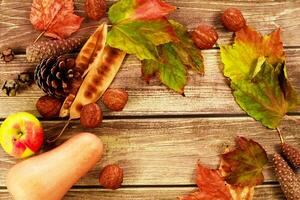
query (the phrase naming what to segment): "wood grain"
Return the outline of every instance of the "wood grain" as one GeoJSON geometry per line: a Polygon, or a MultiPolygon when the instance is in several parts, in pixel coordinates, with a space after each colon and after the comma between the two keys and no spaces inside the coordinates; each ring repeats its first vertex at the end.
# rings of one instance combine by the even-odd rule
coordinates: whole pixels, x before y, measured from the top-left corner
{"type": "MultiPolygon", "coordinates": [[[[182,0],[168,0],[167,2],[179,7],[180,9],[171,14],[170,18],[177,20],[187,26],[189,30],[194,29],[199,23],[207,23],[215,26],[220,36],[218,43],[222,44],[230,42],[232,33],[225,30],[221,24],[219,19],[222,11],[229,7],[236,7],[242,10],[243,13],[248,22],[248,24],[265,34],[269,33],[279,26],[282,28],[283,32],[282,36],[285,46],[300,46],[300,39],[297,35],[300,29],[300,1],[276,0],[255,1],[241,0],[228,1],[220,0],[215,1],[205,0],[200,1],[182,0]]],[[[39,33],[34,30],[29,20],[30,9],[32,0],[19,0],[15,1],[7,0],[3,0],[0,6],[0,49],[6,46],[16,49],[18,51],[24,52],[27,45],[31,42],[33,42],[39,33]]],[[[80,30],[76,35],[82,35],[86,36],[92,33],[95,29],[98,23],[99,22],[92,21],[85,19],[80,30]]],[[[76,6],[76,13],[81,16],[85,16],[83,5],[84,0],[77,0],[75,4],[76,6]]],[[[109,4],[114,3],[111,0],[109,4]]]]}
{"type": "MultiPolygon", "coordinates": [[[[113,191],[99,188],[90,189],[92,188],[82,189],[71,189],[62,200],[85,200],[89,199],[98,200],[112,200],[110,199],[119,200],[159,200],[172,200],[176,199],[176,197],[185,195],[195,190],[195,187],[165,187],[161,188],[159,187],[155,188],[147,187],[141,187],[137,188],[123,188],[113,191]]],[[[254,200],[281,200],[284,198],[279,185],[262,185],[255,188],[254,200]]],[[[13,200],[9,193],[4,189],[0,189],[0,200],[13,200]]]]}
{"type": "MultiPolygon", "coordinates": [[[[125,61],[111,86],[115,88],[125,88],[129,94],[129,101],[125,108],[122,112],[109,112],[102,106],[105,116],[136,116],[159,115],[178,115],[207,114],[245,114],[235,102],[230,89],[227,84],[227,81],[222,74],[220,68],[222,65],[220,61],[218,50],[208,50],[204,52],[206,70],[206,74],[203,76],[191,73],[185,91],[186,98],[179,95],[172,91],[168,90],[165,86],[160,84],[158,80],[153,79],[149,85],[141,78],[141,71],[140,62],[134,56],[128,56],[125,61]]],[[[43,95],[42,91],[36,86],[34,86],[20,92],[16,97],[8,97],[2,92],[0,96],[0,117],[5,118],[8,114],[20,111],[27,111],[32,113],[38,115],[35,107],[35,103],[39,97],[43,95]]],[[[33,71],[36,64],[27,63],[25,56],[17,56],[15,60],[9,63],[0,62],[0,85],[6,80],[16,78],[16,74],[26,71],[33,71]]],[[[300,49],[287,49],[287,67],[290,79],[300,95],[300,49]]],[[[300,110],[298,106],[297,114],[300,110]]]]}
{"type": "MultiPolygon", "coordinates": [[[[105,120],[100,128],[92,129],[84,129],[76,122],[72,123],[70,127],[57,143],[58,145],[77,132],[86,131],[90,131],[98,135],[103,141],[105,145],[105,154],[103,160],[89,173],[84,177],[81,180],[77,185],[98,185],[98,175],[102,167],[111,163],[116,163],[123,167],[125,172],[124,181],[124,185],[181,185],[194,184],[194,170],[198,159],[204,164],[214,168],[218,167],[219,159],[218,155],[221,154],[227,145],[233,145],[235,137],[242,135],[260,142],[270,156],[274,152],[279,141],[276,131],[269,130],[262,126],[257,122],[248,117],[215,118],[177,118],[137,119],[105,120]]],[[[290,120],[284,120],[280,127],[287,142],[300,149],[300,126],[296,126],[294,121],[290,120]]],[[[5,176],[8,170],[16,161],[0,150],[0,186],[5,186],[5,176]]],[[[43,122],[45,133],[53,135],[57,134],[61,129],[65,122],[43,122]]],[[[273,174],[271,165],[267,165],[264,172],[266,182],[271,182],[275,181],[273,174]]],[[[300,119],[300,117],[295,117],[295,119],[300,119]]],[[[47,149],[51,148],[47,145],[47,149]]]]}

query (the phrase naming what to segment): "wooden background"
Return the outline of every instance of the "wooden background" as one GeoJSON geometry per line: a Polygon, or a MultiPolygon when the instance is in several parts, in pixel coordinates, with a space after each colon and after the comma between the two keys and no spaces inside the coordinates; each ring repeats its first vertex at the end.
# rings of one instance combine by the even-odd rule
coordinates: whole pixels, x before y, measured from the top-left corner
{"type": "MultiPolygon", "coordinates": [[[[199,158],[204,165],[217,168],[219,160],[218,156],[223,150],[226,145],[232,145],[235,137],[241,135],[259,141],[267,151],[270,157],[276,150],[276,144],[280,143],[275,131],[267,129],[246,115],[235,103],[226,81],[221,72],[222,64],[220,63],[219,48],[203,51],[205,60],[206,72],[205,76],[201,77],[195,74],[190,75],[188,85],[185,90],[186,97],[181,96],[167,89],[155,80],[148,85],[141,78],[140,62],[133,56],[128,56],[120,70],[111,87],[127,89],[129,96],[129,101],[123,112],[110,112],[103,107],[105,116],[102,126],[96,129],[83,129],[78,122],[73,122],[70,127],[57,143],[58,144],[80,131],[90,131],[96,134],[104,141],[106,149],[104,158],[97,166],[77,183],[66,196],[65,199],[134,200],[156,199],[167,200],[176,199],[176,197],[193,191],[196,187],[194,183],[194,174],[195,164],[199,158]],[[101,168],[110,163],[116,163],[122,166],[125,172],[123,187],[113,192],[102,188],[98,184],[98,175],[101,168]]],[[[220,23],[220,15],[223,10],[229,7],[236,7],[241,9],[249,24],[265,34],[280,26],[282,30],[282,38],[286,50],[289,76],[298,93],[300,93],[300,0],[286,0],[230,0],[168,0],[168,2],[181,8],[169,16],[184,24],[191,30],[200,23],[207,23],[215,26],[219,34],[219,44],[226,44],[232,42],[232,33],[226,32],[220,23]]],[[[36,63],[28,63],[24,54],[26,46],[35,40],[39,33],[32,28],[29,19],[31,0],[0,0],[0,51],[5,47],[13,48],[17,54],[15,60],[9,63],[0,62],[0,84],[11,78],[15,78],[18,73],[34,69],[36,63]]],[[[10,114],[19,111],[26,111],[38,115],[35,106],[35,101],[43,94],[35,85],[19,93],[16,97],[7,97],[1,92],[0,99],[0,116],[2,120],[10,114]]],[[[273,174],[271,163],[264,169],[265,183],[256,187],[254,200],[275,200],[284,199],[282,192],[273,174]]],[[[287,142],[300,148],[300,126],[288,117],[282,121],[280,126],[287,142]]],[[[8,169],[18,161],[8,156],[0,149],[0,199],[11,199],[6,189],[5,178],[8,169]]],[[[53,135],[59,132],[65,122],[61,120],[42,121],[47,134],[53,135]]],[[[88,21],[86,18],[78,35],[89,35],[97,26],[98,22],[88,21]]],[[[76,12],[84,17],[83,0],[76,0],[76,12]]],[[[300,121],[300,106],[296,111],[288,115],[300,121]]]]}

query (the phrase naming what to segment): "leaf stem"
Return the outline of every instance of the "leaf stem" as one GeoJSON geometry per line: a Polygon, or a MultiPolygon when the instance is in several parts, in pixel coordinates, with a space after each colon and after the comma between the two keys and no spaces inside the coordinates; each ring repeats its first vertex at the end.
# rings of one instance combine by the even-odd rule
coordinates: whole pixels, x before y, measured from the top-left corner
{"type": "Polygon", "coordinates": [[[56,141],[64,132],[70,123],[71,121],[71,119],[69,119],[59,134],[53,138],[49,140],[48,138],[47,143],[52,143],[56,141]]]}
{"type": "Polygon", "coordinates": [[[278,135],[280,139],[281,143],[284,143],[284,140],[282,136],[281,130],[278,128],[276,128],[278,135]]]}

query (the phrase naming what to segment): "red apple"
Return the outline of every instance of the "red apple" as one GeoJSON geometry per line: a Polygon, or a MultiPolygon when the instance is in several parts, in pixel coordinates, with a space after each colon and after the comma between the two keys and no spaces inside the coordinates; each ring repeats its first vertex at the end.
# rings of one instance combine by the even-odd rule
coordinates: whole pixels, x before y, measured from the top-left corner
{"type": "Polygon", "coordinates": [[[43,143],[44,134],[42,126],[38,119],[33,115],[29,113],[25,112],[20,112],[18,113],[12,114],[5,119],[1,126],[0,131],[0,139],[1,145],[5,152],[15,157],[19,158],[23,158],[28,157],[34,154],[39,151],[43,143]]]}

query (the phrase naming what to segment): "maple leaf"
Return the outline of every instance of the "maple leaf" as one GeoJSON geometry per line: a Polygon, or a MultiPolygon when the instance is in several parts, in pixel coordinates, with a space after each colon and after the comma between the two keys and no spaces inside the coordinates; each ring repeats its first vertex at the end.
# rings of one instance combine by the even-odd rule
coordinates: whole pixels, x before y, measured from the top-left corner
{"type": "Polygon", "coordinates": [[[170,20],[170,22],[179,39],[177,42],[173,42],[166,44],[164,44],[158,47],[160,56],[158,60],[146,60],[142,61],[142,74],[147,83],[153,76],[157,75],[161,82],[167,86],[180,94],[184,95],[184,87],[187,81],[187,71],[186,67],[191,68],[198,72],[198,73],[203,74],[204,72],[203,58],[199,49],[195,46],[193,42],[189,37],[188,33],[184,26],[174,20],[170,20]]]}
{"type": "Polygon", "coordinates": [[[107,36],[107,43],[111,46],[122,50],[129,54],[135,54],[140,60],[147,59],[151,59],[156,60],[158,57],[158,51],[156,46],[177,40],[176,34],[172,28],[172,26],[165,17],[165,16],[176,8],[159,0],[121,0],[111,6],[108,12],[108,16],[113,25],[107,36]]]}
{"type": "Polygon", "coordinates": [[[231,185],[244,187],[245,186],[253,186],[263,183],[264,177],[262,173],[263,167],[267,164],[268,160],[267,155],[265,151],[260,144],[250,139],[242,137],[238,137],[236,140],[236,147],[232,150],[221,155],[221,159],[220,170],[222,174],[225,178],[225,181],[231,185]]]}
{"type": "Polygon", "coordinates": [[[183,89],[186,84],[187,80],[187,73],[184,65],[178,57],[176,57],[176,53],[175,49],[173,45],[168,43],[169,44],[165,44],[160,47],[160,57],[159,61],[151,60],[146,60],[142,61],[142,72],[144,76],[150,77],[154,75],[154,74],[158,74],[158,76],[162,83],[163,83],[170,88],[179,93],[183,95],[184,95],[184,93],[183,89]]]}
{"type": "Polygon", "coordinates": [[[30,20],[34,27],[36,29],[40,31],[45,31],[45,36],[47,36],[60,39],[68,37],[79,29],[82,22],[83,18],[74,14],[74,4],[73,0],[33,0],[30,16],[30,20]]]}
{"type": "Polygon", "coordinates": [[[121,0],[110,7],[108,14],[109,18],[112,23],[115,24],[125,20],[148,20],[159,19],[167,15],[176,9],[177,8],[159,0],[121,0]]]}
{"type": "Polygon", "coordinates": [[[177,39],[176,35],[171,26],[169,22],[165,19],[156,19],[158,20],[144,21],[129,21],[125,23],[116,24],[112,28],[108,33],[107,38],[107,43],[111,46],[122,50],[129,54],[135,54],[140,60],[147,59],[152,59],[154,60],[158,58],[158,51],[156,47],[157,46],[177,39]]]}
{"type": "Polygon", "coordinates": [[[199,191],[197,191],[185,197],[178,198],[181,200],[213,200],[211,199],[218,200],[232,200],[229,190],[220,174],[218,170],[214,170],[206,167],[198,163],[196,172],[197,176],[197,177],[196,181],[199,188],[199,191]]]}
{"type": "Polygon", "coordinates": [[[299,101],[296,93],[288,79],[286,69],[285,56],[282,43],[280,39],[280,29],[278,29],[269,35],[263,36],[249,27],[247,27],[236,33],[235,41],[233,45],[226,45],[221,47],[221,58],[224,65],[224,75],[229,78],[230,78],[234,96],[236,101],[245,112],[269,128],[276,128],[284,115],[288,112],[296,108],[299,101]]]}

